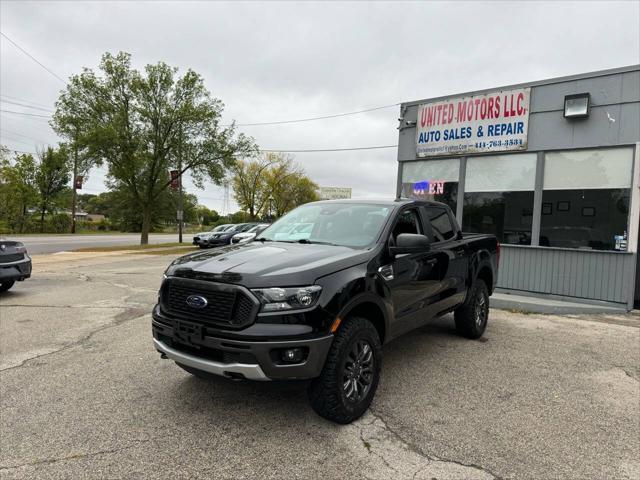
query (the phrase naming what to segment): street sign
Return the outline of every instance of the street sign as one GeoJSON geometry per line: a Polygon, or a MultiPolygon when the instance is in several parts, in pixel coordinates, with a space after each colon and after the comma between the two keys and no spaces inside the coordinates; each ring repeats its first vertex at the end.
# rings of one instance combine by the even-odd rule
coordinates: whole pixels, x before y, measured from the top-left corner
{"type": "Polygon", "coordinates": [[[183,219],[183,211],[177,211],[177,217],[176,217],[178,221],[182,221],[183,219]]]}
{"type": "Polygon", "coordinates": [[[82,189],[84,176],[80,175],[76,175],[74,182],[74,188],[77,190],[82,189]]]}

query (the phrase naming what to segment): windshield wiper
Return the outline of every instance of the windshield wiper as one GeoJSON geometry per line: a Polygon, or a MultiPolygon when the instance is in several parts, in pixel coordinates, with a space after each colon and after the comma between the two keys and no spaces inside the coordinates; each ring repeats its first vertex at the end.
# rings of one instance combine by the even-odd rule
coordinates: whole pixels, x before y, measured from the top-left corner
{"type": "Polygon", "coordinates": [[[336,246],[336,244],[328,242],[317,241],[313,240],[314,241],[307,239],[300,239],[296,241],[296,243],[307,244],[314,244],[327,245],[336,246]]]}

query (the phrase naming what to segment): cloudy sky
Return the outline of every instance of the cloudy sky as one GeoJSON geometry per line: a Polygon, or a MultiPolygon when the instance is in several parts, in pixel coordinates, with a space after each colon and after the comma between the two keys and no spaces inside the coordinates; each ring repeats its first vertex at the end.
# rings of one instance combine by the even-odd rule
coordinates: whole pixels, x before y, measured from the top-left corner
{"type": "MultiPolygon", "coordinates": [[[[0,30],[62,79],[80,72],[83,67],[96,67],[103,52],[130,51],[136,68],[161,60],[183,69],[192,68],[203,76],[211,92],[226,104],[225,119],[245,123],[280,121],[349,112],[413,100],[640,63],[640,1],[617,2],[331,2],[191,2],[0,1],[0,30]]],[[[63,83],[2,37],[0,87],[2,110],[34,114],[30,116],[1,112],[1,142],[14,150],[31,151],[58,140],[43,116],[49,115],[63,83]]],[[[396,145],[398,106],[327,120],[279,125],[242,127],[264,149],[298,150],[396,145]]],[[[330,153],[298,153],[294,156],[315,182],[323,186],[352,187],[354,197],[389,197],[395,194],[396,152],[395,148],[330,153]]],[[[223,190],[210,184],[205,191],[190,190],[205,204],[222,212],[223,190]]],[[[104,171],[95,171],[85,189],[89,194],[104,191],[104,171]]]]}

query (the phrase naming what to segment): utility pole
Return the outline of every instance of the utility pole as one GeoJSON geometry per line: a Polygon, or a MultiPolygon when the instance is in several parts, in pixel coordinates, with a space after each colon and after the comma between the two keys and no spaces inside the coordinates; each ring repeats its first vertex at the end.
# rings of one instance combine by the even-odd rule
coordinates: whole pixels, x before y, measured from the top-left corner
{"type": "Polygon", "coordinates": [[[76,233],[76,213],[77,193],[76,188],[77,184],[78,162],[78,151],[77,144],[78,130],[76,126],[73,144],[74,151],[73,158],[73,187],[72,194],[71,231],[72,235],[76,233]]]}
{"type": "Polygon", "coordinates": [[[178,170],[179,174],[178,178],[179,184],[179,193],[178,220],[179,239],[179,243],[183,243],[183,218],[184,214],[183,207],[183,197],[182,174],[182,132],[180,135],[179,149],[178,156],[178,170]]]}

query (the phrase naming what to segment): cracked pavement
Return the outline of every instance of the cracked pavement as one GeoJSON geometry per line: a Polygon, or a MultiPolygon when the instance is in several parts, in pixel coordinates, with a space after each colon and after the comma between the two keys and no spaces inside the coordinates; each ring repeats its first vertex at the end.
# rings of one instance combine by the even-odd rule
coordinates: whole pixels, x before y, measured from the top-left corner
{"type": "Polygon", "coordinates": [[[0,297],[0,478],[307,478],[430,479],[557,478],[640,478],[640,316],[558,316],[528,315],[492,310],[488,331],[482,341],[469,341],[455,335],[450,315],[385,346],[382,379],[371,410],[362,419],[347,426],[333,425],[316,416],[307,403],[304,383],[233,382],[223,379],[205,381],[192,377],[167,360],[161,360],[151,345],[149,313],[169,256],[106,254],[67,254],[35,257],[33,278],[0,297]]]}

